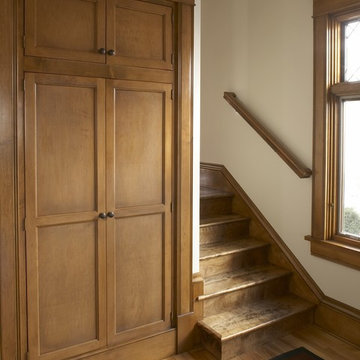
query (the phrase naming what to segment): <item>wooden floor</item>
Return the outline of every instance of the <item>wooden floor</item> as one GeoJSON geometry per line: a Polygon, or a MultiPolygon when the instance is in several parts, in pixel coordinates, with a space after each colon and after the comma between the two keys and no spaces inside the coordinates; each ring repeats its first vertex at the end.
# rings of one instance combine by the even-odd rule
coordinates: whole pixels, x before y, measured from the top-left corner
{"type": "MultiPolygon", "coordinates": [[[[275,356],[299,347],[303,346],[315,354],[321,357],[325,360],[360,360],[360,348],[355,347],[323,331],[318,327],[312,325],[296,331],[284,337],[267,344],[257,347],[254,351],[245,353],[233,359],[236,360],[268,360],[275,356]]],[[[190,352],[174,356],[165,360],[216,360],[211,354],[201,349],[198,349],[190,352]]]]}

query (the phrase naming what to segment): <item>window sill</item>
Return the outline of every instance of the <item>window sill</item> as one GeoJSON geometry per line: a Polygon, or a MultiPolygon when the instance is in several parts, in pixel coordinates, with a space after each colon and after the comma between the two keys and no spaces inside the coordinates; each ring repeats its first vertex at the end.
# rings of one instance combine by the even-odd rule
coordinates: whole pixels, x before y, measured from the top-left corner
{"type": "Polygon", "coordinates": [[[360,248],[352,246],[331,240],[322,240],[316,239],[310,236],[306,236],[305,239],[310,241],[311,245],[311,254],[349,267],[360,270],[360,248]]]}

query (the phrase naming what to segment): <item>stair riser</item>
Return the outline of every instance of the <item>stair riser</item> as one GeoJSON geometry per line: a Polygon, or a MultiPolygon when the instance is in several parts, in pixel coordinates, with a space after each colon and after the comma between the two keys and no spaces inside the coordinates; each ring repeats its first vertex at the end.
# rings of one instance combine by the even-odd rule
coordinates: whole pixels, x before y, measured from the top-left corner
{"type": "Polygon", "coordinates": [[[232,212],[232,197],[220,197],[218,198],[213,198],[201,199],[200,202],[200,216],[201,218],[205,218],[213,216],[231,214],[232,212]]]}
{"type": "Polygon", "coordinates": [[[264,264],[267,262],[267,253],[268,247],[264,246],[266,247],[262,247],[241,252],[216,257],[202,260],[200,260],[200,272],[204,278],[222,273],[234,271],[239,269],[242,267],[247,267],[264,264]]]}
{"type": "Polygon", "coordinates": [[[244,220],[228,223],[202,227],[200,229],[200,244],[208,244],[218,242],[222,240],[244,237],[248,236],[249,232],[249,220],[245,219],[244,220]]]}
{"type": "Polygon", "coordinates": [[[271,296],[280,296],[287,293],[289,285],[289,276],[283,276],[283,277],[275,279],[243,289],[238,290],[233,292],[224,294],[211,298],[203,300],[204,304],[204,317],[209,316],[229,310],[258,300],[267,298],[271,296]]]}
{"type": "Polygon", "coordinates": [[[244,352],[252,350],[254,346],[271,340],[283,336],[289,332],[300,327],[313,322],[313,310],[308,310],[308,311],[286,318],[280,321],[257,330],[252,331],[246,334],[237,336],[237,337],[222,342],[213,336],[206,330],[200,326],[200,336],[203,347],[213,354],[218,360],[230,360],[244,352]]]}

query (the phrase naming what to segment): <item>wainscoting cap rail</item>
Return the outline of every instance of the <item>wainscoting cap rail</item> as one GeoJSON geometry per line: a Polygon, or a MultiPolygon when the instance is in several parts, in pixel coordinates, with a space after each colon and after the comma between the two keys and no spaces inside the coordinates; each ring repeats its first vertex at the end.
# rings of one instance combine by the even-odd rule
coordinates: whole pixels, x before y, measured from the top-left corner
{"type": "Polygon", "coordinates": [[[267,129],[253,116],[239,100],[234,92],[224,92],[224,98],[244,119],[269,145],[286,163],[300,178],[309,178],[312,174],[312,170],[303,165],[300,160],[296,158],[286,146],[282,143],[267,129]]]}

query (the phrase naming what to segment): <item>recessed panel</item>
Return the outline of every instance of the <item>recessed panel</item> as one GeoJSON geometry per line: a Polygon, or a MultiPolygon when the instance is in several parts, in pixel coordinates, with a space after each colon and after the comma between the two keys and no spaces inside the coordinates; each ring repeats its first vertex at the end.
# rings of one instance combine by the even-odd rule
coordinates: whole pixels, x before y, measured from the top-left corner
{"type": "Polygon", "coordinates": [[[117,7],[116,10],[116,32],[119,36],[116,37],[116,46],[117,54],[121,56],[144,59],[159,60],[164,60],[165,56],[164,19],[164,15],[148,12],[117,7]]]}
{"type": "Polygon", "coordinates": [[[97,26],[96,1],[82,0],[36,0],[36,46],[39,47],[80,51],[90,51],[96,49],[96,30],[97,26]]]}
{"type": "Polygon", "coordinates": [[[115,204],[117,208],[128,206],[159,204],[163,203],[164,132],[164,119],[165,115],[164,92],[129,91],[117,89],[115,97],[115,186],[115,204]]]}
{"type": "Polygon", "coordinates": [[[116,299],[116,331],[120,332],[163,320],[164,265],[163,261],[164,255],[164,236],[163,215],[160,214],[125,218],[116,220],[115,243],[115,255],[116,289],[115,293],[116,299]]]}
{"type": "Polygon", "coordinates": [[[39,292],[39,337],[41,354],[83,343],[97,338],[97,267],[96,258],[97,254],[96,233],[96,225],[90,221],[89,223],[71,224],[45,227],[38,229],[38,270],[39,292]]]}
{"type": "Polygon", "coordinates": [[[96,206],[95,172],[96,166],[96,143],[95,136],[96,117],[95,113],[96,107],[96,90],[92,88],[51,85],[36,85],[36,124],[37,206],[37,215],[47,215],[95,210],[96,206]]]}

